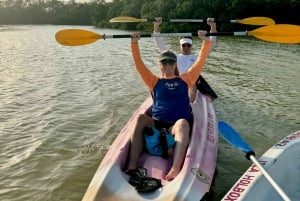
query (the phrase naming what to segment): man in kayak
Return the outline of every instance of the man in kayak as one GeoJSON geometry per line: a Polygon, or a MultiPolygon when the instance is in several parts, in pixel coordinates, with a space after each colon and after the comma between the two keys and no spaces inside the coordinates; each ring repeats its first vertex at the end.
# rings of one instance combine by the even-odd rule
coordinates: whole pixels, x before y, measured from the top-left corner
{"type": "MultiPolygon", "coordinates": [[[[176,53],[177,59],[177,64],[179,71],[180,75],[181,74],[185,72],[190,68],[197,58],[198,54],[192,54],[192,49],[193,41],[192,37],[181,37],[179,41],[180,45],[181,53],[179,54],[176,53]]],[[[217,98],[216,94],[211,88],[201,75],[199,75],[199,78],[197,82],[198,88],[202,93],[211,97],[212,98],[217,98]]],[[[156,46],[162,51],[168,50],[169,49],[165,43],[164,42],[162,37],[154,37],[156,46]]],[[[162,23],[162,17],[156,17],[154,23],[154,33],[160,33],[160,28],[159,28],[162,23]]],[[[210,32],[217,32],[216,23],[214,22],[214,18],[207,18],[207,23],[210,27],[210,32]]],[[[190,101],[193,102],[196,96],[196,93],[197,87],[195,84],[193,87],[189,89],[189,91],[190,101]]],[[[211,36],[210,38],[213,43],[213,47],[214,46],[216,42],[216,38],[215,36],[211,36]]]]}
{"type": "Polygon", "coordinates": [[[179,76],[177,64],[177,56],[173,52],[166,50],[159,55],[160,68],[162,75],[158,76],[152,73],[145,65],[141,57],[138,42],[140,38],[140,33],[136,32],[131,35],[131,48],[133,57],[137,71],[153,95],[152,118],[146,115],[140,115],[135,123],[134,129],[131,136],[131,146],[129,156],[129,161],[127,169],[127,172],[136,169],[138,160],[143,149],[144,137],[143,131],[145,126],[156,126],[158,125],[167,129],[174,135],[176,143],[174,150],[173,164],[165,179],[170,180],[174,179],[180,171],[189,141],[190,125],[191,119],[188,89],[192,87],[195,83],[204,66],[206,58],[208,57],[212,44],[209,37],[205,37],[206,31],[198,31],[198,37],[204,40],[198,56],[195,62],[187,72],[180,75],[179,76]]]}

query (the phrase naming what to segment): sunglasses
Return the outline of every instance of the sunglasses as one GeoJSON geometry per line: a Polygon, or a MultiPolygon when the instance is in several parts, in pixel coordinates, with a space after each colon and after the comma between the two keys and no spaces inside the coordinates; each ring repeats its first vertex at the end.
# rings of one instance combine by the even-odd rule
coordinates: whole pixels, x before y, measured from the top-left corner
{"type": "Polygon", "coordinates": [[[175,64],[175,61],[168,59],[164,59],[166,60],[162,60],[161,63],[163,65],[168,65],[166,64],[173,65],[175,64]]]}
{"type": "Polygon", "coordinates": [[[187,44],[182,44],[183,49],[185,47],[191,47],[191,44],[185,43],[187,44]]]}

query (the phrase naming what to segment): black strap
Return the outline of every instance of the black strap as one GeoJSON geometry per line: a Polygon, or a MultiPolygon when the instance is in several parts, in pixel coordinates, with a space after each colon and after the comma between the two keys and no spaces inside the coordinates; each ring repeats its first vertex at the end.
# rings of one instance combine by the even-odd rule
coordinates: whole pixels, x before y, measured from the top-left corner
{"type": "Polygon", "coordinates": [[[162,128],[160,131],[161,134],[160,139],[162,147],[163,152],[162,157],[166,159],[168,159],[168,148],[167,139],[167,135],[168,133],[166,128],[162,128]]]}

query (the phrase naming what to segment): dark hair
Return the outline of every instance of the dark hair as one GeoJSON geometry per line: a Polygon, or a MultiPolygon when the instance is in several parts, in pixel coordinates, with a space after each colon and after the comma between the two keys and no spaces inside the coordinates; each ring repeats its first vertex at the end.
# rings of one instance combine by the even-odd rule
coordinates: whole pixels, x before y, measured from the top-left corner
{"type": "Polygon", "coordinates": [[[175,75],[178,76],[179,76],[179,72],[178,67],[176,64],[175,71],[175,75]]]}

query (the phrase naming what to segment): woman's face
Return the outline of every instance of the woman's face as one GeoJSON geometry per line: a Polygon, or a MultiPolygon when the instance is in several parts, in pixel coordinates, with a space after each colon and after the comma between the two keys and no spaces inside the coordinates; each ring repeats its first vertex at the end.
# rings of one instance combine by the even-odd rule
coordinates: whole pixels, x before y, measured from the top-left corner
{"type": "Polygon", "coordinates": [[[161,63],[161,70],[163,75],[167,77],[170,76],[174,76],[175,74],[175,68],[177,64],[175,61],[166,59],[167,60],[163,60],[159,63],[161,63]]]}

